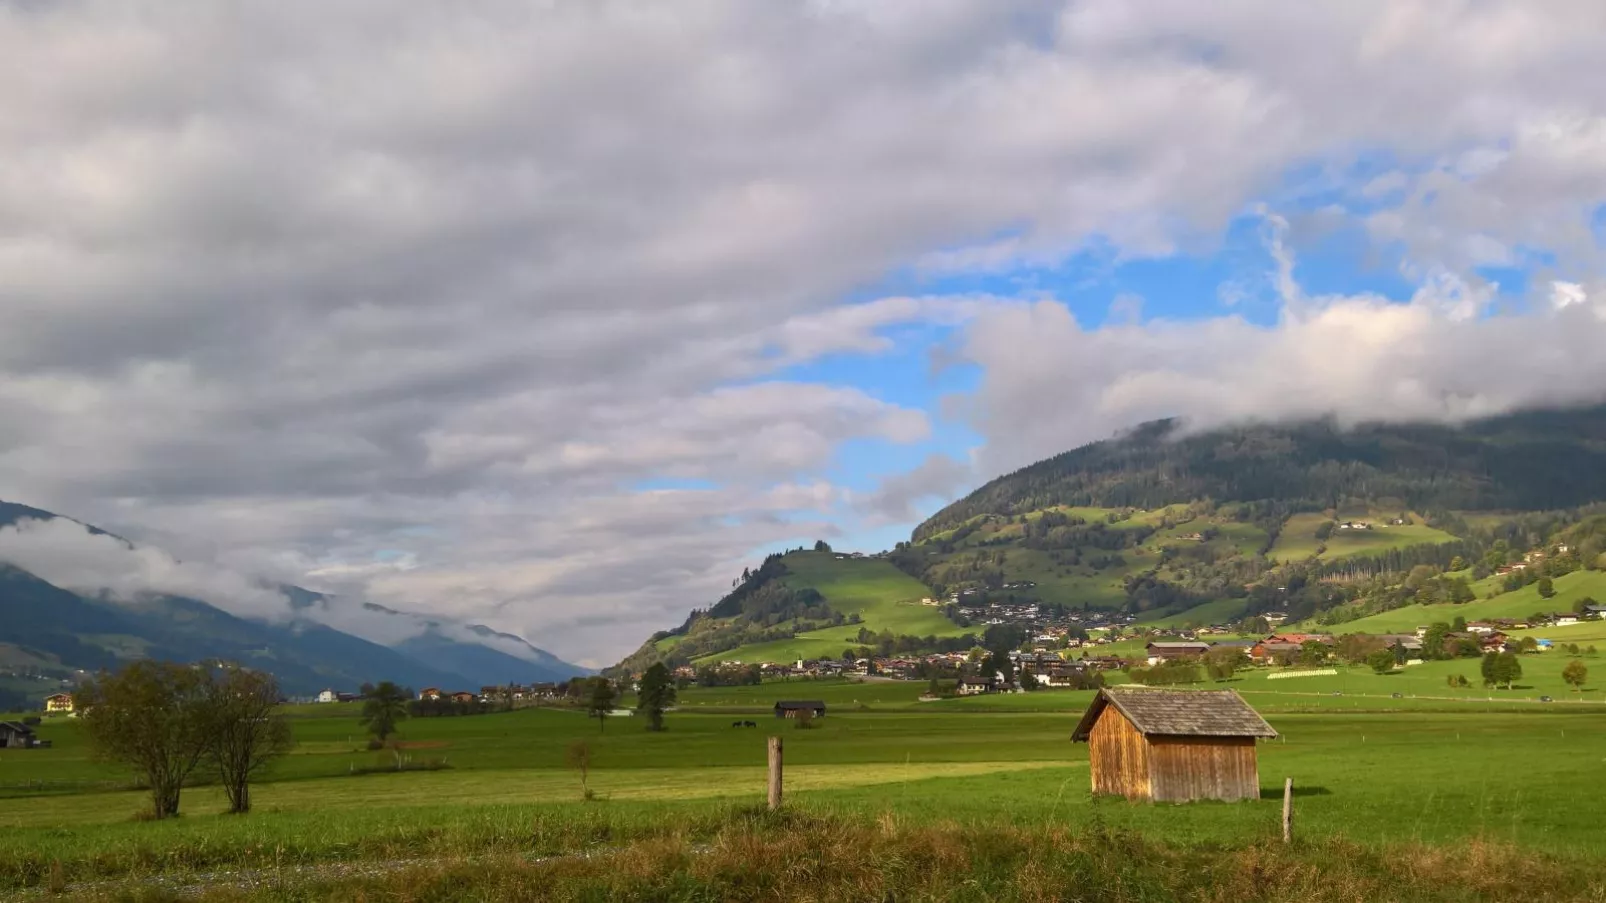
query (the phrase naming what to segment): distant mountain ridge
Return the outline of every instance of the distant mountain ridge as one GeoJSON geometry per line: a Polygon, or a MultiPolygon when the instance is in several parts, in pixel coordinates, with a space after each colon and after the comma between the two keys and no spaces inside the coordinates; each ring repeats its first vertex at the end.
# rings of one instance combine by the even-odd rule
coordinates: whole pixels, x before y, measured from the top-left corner
{"type": "Polygon", "coordinates": [[[1473,421],[1459,427],[1436,424],[1362,424],[1346,429],[1329,420],[1233,427],[1188,434],[1177,420],[1149,422],[1120,437],[1079,447],[994,479],[933,515],[913,531],[916,542],[957,527],[980,515],[1015,515],[1056,506],[1082,506],[1154,508],[1208,498],[1220,503],[1274,500],[1292,509],[1337,507],[1346,498],[1394,498],[1418,510],[1540,510],[1572,507],[1606,499],[1606,406],[1573,409],[1532,411],[1473,421]]]}
{"type": "MultiPolygon", "coordinates": [[[[354,689],[365,681],[393,680],[417,688],[428,686],[471,690],[486,685],[562,680],[591,671],[565,662],[516,636],[485,627],[399,612],[369,603],[361,607],[375,618],[395,617],[398,629],[423,628],[412,635],[388,644],[366,639],[316,621],[313,610],[335,604],[334,598],[296,586],[277,586],[297,616],[283,623],[233,615],[203,600],[152,592],[125,599],[64,589],[6,560],[0,548],[0,666],[8,656],[36,667],[47,664],[64,670],[109,668],[136,656],[188,661],[210,658],[228,659],[275,673],[288,694],[311,694],[328,687],[354,689]]],[[[25,505],[0,501],[0,528],[27,520],[51,521],[60,515],[25,505]]],[[[112,536],[132,548],[134,544],[87,524],[74,521],[96,535],[112,536]]]]}

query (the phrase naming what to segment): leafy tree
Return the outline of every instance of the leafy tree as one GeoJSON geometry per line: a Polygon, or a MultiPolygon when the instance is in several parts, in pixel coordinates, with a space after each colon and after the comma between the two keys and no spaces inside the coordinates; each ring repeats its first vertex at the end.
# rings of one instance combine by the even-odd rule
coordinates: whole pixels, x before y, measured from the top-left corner
{"type": "Polygon", "coordinates": [[[137,773],[151,789],[153,818],[164,819],[178,814],[182,785],[205,757],[210,745],[207,733],[207,672],[204,668],[148,660],[131,663],[116,673],[102,672],[82,685],[73,697],[91,744],[98,756],[125,764],[137,773]]]}
{"type": "Polygon", "coordinates": [[[1037,679],[1033,673],[1027,670],[1022,670],[1018,676],[1020,685],[1022,689],[1029,692],[1038,690],[1040,685],[1037,679]]]}
{"type": "Polygon", "coordinates": [[[637,712],[645,714],[648,720],[648,731],[663,731],[663,716],[666,709],[674,705],[677,693],[674,682],[667,668],[660,662],[653,665],[645,671],[639,685],[637,712]]]}
{"type": "Polygon", "coordinates": [[[1466,619],[1462,616],[1457,616],[1451,621],[1450,630],[1453,632],[1466,632],[1466,619]]]}
{"type": "Polygon", "coordinates": [[[606,677],[596,676],[589,679],[588,683],[589,691],[586,704],[588,716],[599,719],[599,732],[604,731],[607,718],[614,707],[617,694],[613,685],[606,677]]]}
{"type": "Polygon", "coordinates": [[[203,729],[208,743],[207,756],[226,792],[231,813],[245,813],[251,809],[250,782],[253,775],[294,746],[291,729],[284,716],[276,712],[280,697],[278,683],[272,675],[227,664],[212,672],[204,687],[203,729]]]}
{"type": "Polygon", "coordinates": [[[408,717],[408,704],[411,694],[393,682],[384,680],[370,689],[364,697],[360,721],[381,744],[397,732],[399,723],[408,717]]]}
{"type": "Polygon", "coordinates": [[[1585,596],[1576,600],[1572,607],[1573,614],[1584,615],[1589,606],[1598,604],[1591,596],[1585,596]]]}
{"type": "Polygon", "coordinates": [[[1587,681],[1588,675],[1588,669],[1581,660],[1574,659],[1567,664],[1562,671],[1562,677],[1565,682],[1574,688],[1576,692],[1581,692],[1582,688],[1587,681]]]}
{"type": "Polygon", "coordinates": [[[1522,666],[1516,654],[1508,652],[1502,653],[1489,652],[1485,655],[1482,664],[1482,674],[1486,686],[1504,684],[1507,690],[1511,689],[1515,681],[1522,677],[1522,666]]]}
{"type": "Polygon", "coordinates": [[[1300,665],[1310,666],[1322,664],[1326,661],[1328,654],[1326,647],[1320,642],[1313,640],[1308,640],[1301,645],[1301,650],[1299,654],[1300,665]]]}
{"type": "Polygon", "coordinates": [[[1540,577],[1537,583],[1537,590],[1540,596],[1547,599],[1554,597],[1556,593],[1551,576],[1540,577]]]}
{"type": "Polygon", "coordinates": [[[1423,635],[1423,654],[1426,659],[1442,659],[1451,657],[1452,653],[1447,647],[1445,636],[1449,629],[1449,625],[1440,622],[1432,624],[1423,635]]]}
{"type": "Polygon", "coordinates": [[[1395,667],[1395,655],[1387,649],[1381,649],[1368,656],[1367,663],[1375,673],[1381,675],[1390,673],[1395,667]]]}
{"type": "Polygon", "coordinates": [[[832,550],[831,546],[823,540],[817,540],[814,546],[814,551],[819,552],[831,552],[832,550]]]}

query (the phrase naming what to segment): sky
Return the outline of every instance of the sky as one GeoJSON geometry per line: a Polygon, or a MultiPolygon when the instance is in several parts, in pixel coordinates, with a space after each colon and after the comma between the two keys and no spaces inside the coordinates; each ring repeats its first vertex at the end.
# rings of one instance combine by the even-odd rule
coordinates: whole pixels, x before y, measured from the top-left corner
{"type": "Polygon", "coordinates": [[[258,610],[251,587],[271,579],[508,631],[580,664],[607,665],[717,596],[766,551],[824,540],[870,551],[889,547],[932,511],[996,475],[1159,416],[1201,425],[1306,417],[1453,421],[1535,405],[1599,401],[1606,388],[1606,9],[1595,0],[1345,0],[1293,3],[1173,0],[815,0],[795,3],[570,1],[438,3],[0,2],[0,495],[105,527],[168,556],[102,577],[90,538],[0,536],[0,560],[45,560],[88,581],[215,587],[237,611],[258,610]]]}

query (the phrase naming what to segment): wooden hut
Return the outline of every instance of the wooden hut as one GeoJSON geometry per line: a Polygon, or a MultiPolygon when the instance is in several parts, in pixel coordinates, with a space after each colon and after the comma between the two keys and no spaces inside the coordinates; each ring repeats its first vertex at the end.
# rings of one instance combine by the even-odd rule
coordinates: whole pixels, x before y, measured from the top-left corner
{"type": "Polygon", "coordinates": [[[800,717],[823,718],[826,713],[826,704],[822,701],[777,701],[774,706],[774,714],[776,718],[796,718],[800,717]]]}
{"type": "Polygon", "coordinates": [[[1255,739],[1276,737],[1276,731],[1234,691],[1167,690],[1124,687],[1102,689],[1074,731],[1072,740],[1089,743],[1092,792],[1119,795],[1134,800],[1178,802],[1206,799],[1230,801],[1259,798],[1255,739]]]}

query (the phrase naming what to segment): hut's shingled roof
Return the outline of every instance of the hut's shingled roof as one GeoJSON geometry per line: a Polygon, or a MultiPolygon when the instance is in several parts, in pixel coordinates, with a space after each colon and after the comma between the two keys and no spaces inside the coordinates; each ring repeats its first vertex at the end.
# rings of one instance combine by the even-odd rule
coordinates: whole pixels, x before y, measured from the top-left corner
{"type": "Polygon", "coordinates": [[[1113,705],[1144,735],[1224,737],[1277,737],[1276,731],[1233,690],[1169,690],[1118,687],[1102,689],[1075,730],[1072,740],[1086,741],[1105,706],[1113,705]]]}

